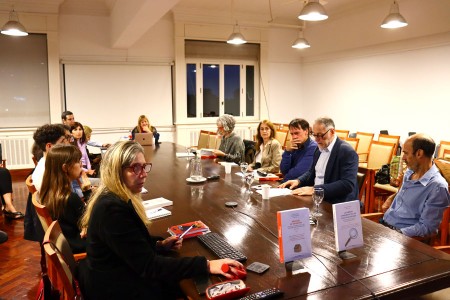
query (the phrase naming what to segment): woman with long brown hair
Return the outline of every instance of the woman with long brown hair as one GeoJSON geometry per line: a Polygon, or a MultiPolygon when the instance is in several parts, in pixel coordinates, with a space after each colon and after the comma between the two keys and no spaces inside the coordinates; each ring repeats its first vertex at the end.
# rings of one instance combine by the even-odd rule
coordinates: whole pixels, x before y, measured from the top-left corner
{"type": "Polygon", "coordinates": [[[79,229],[79,221],[84,211],[85,204],[80,198],[72,189],[72,181],[80,178],[82,172],[81,159],[81,152],[76,146],[70,145],[54,145],[47,154],[45,164],[45,170],[40,192],[40,200],[42,204],[46,206],[53,220],[58,220],[64,235],[68,241],[73,252],[80,253],[86,251],[86,243],[85,239],[81,237],[81,233],[79,229]]]}

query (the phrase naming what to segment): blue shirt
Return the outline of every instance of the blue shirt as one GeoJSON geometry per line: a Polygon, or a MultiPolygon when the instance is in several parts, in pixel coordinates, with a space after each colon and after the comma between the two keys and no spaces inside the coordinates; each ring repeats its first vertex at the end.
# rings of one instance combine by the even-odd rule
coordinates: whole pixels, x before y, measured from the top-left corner
{"type": "Polygon", "coordinates": [[[384,221],[389,224],[399,229],[407,236],[425,236],[436,233],[442,218],[443,212],[446,207],[450,205],[450,196],[448,190],[448,184],[439,172],[438,168],[434,165],[418,180],[411,180],[410,177],[414,172],[409,169],[406,171],[401,189],[396,196],[391,206],[384,215],[384,221]]]}
{"type": "Polygon", "coordinates": [[[310,169],[313,160],[313,156],[315,151],[317,147],[317,143],[309,138],[308,138],[303,145],[303,147],[294,151],[284,151],[282,155],[282,159],[280,165],[280,170],[284,177],[282,182],[289,180],[296,179],[304,173],[310,169]]]}

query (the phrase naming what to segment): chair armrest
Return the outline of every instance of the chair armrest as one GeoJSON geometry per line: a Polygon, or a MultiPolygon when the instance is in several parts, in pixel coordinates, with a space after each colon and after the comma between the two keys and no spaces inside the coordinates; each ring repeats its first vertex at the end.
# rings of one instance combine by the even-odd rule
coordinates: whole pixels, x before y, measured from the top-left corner
{"type": "Polygon", "coordinates": [[[75,261],[78,261],[86,258],[87,254],[85,253],[79,253],[77,254],[73,254],[75,261]]]}
{"type": "Polygon", "coordinates": [[[384,213],[382,212],[376,212],[378,213],[373,213],[361,214],[361,217],[375,222],[378,223],[379,223],[379,221],[384,215],[384,213]]]}
{"type": "Polygon", "coordinates": [[[446,253],[450,254],[450,246],[446,245],[448,246],[434,246],[435,249],[442,251],[446,253]]]}

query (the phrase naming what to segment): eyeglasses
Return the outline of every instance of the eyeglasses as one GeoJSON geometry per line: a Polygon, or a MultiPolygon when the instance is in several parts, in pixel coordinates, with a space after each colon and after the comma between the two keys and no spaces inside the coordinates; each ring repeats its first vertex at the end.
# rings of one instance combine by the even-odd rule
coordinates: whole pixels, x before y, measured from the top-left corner
{"type": "Polygon", "coordinates": [[[152,163],[148,163],[140,164],[136,163],[136,164],[131,165],[123,168],[127,169],[131,169],[134,173],[136,175],[140,175],[142,172],[143,170],[145,173],[149,173],[151,171],[152,167],[152,163]]]}
{"type": "Polygon", "coordinates": [[[322,134],[316,134],[312,133],[311,135],[315,138],[317,139],[318,138],[323,139],[326,134],[331,130],[331,128],[329,129],[324,133],[322,134]]]}

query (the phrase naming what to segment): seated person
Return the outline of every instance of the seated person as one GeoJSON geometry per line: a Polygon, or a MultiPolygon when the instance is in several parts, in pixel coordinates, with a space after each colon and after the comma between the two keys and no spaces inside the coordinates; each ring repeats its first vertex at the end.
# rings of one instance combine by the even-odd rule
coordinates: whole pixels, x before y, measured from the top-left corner
{"type": "Polygon", "coordinates": [[[314,154],[313,162],[309,170],[297,179],[290,180],[280,185],[281,188],[288,187],[292,189],[299,187],[291,192],[295,195],[312,195],[314,187],[320,187],[324,189],[324,200],[332,204],[354,200],[358,200],[358,186],[357,182],[358,160],[358,156],[352,146],[338,138],[335,134],[335,128],[334,121],[330,118],[324,117],[317,119],[314,123],[312,136],[315,137],[318,147],[314,154]]]}
{"type": "Polygon", "coordinates": [[[2,203],[3,208],[2,210],[5,218],[10,219],[20,219],[24,217],[24,213],[17,211],[13,204],[13,197],[12,180],[11,175],[8,169],[0,167],[0,195],[2,203]]]}
{"type": "Polygon", "coordinates": [[[214,149],[213,151],[216,156],[218,161],[234,162],[238,164],[244,160],[244,153],[245,147],[242,138],[233,132],[236,122],[233,116],[228,114],[224,114],[217,119],[217,132],[222,138],[221,145],[220,143],[219,149],[214,149]]]}
{"type": "Polygon", "coordinates": [[[263,120],[258,124],[256,139],[257,137],[256,148],[256,153],[254,162],[249,166],[248,170],[251,171],[255,169],[262,171],[271,173],[275,173],[279,172],[279,167],[281,159],[281,151],[282,153],[281,145],[278,140],[275,139],[276,131],[274,125],[268,120],[263,120]]]}
{"type": "Polygon", "coordinates": [[[210,274],[219,274],[231,279],[232,275],[222,272],[222,263],[237,267],[243,266],[239,262],[230,259],[208,260],[204,256],[187,257],[170,257],[163,254],[171,250],[180,250],[183,241],[176,236],[172,236],[165,239],[150,235],[149,231],[151,223],[146,216],[141,197],[141,191],[152,165],[145,160],[143,147],[134,141],[123,141],[113,144],[104,155],[101,167],[101,183],[97,191],[93,194],[81,223],[82,228],[87,228],[87,255],[86,264],[81,264],[79,270],[79,279],[82,292],[86,299],[173,299],[182,298],[179,282],[181,279],[210,274]]]}
{"type": "MultiPolygon", "coordinates": [[[[88,148],[86,148],[86,150],[89,160],[91,164],[91,169],[94,170],[98,177],[101,160],[101,153],[93,154],[95,153],[90,153],[88,148]]],[[[83,125],[83,127],[87,142],[88,145],[91,146],[90,143],[92,133],[92,129],[88,126],[87,125],[83,125]]],[[[106,144],[106,148],[110,146],[110,144],[106,144]]],[[[102,145],[98,147],[102,147],[104,145],[102,145]]]]}
{"type": "Polygon", "coordinates": [[[309,124],[306,120],[299,118],[295,118],[289,124],[289,130],[291,137],[291,142],[289,147],[283,152],[280,167],[281,172],[283,175],[283,182],[294,179],[296,179],[302,175],[310,169],[313,159],[314,152],[317,148],[317,143],[310,138],[310,128],[309,124]]]}
{"type": "Polygon", "coordinates": [[[91,168],[91,164],[88,156],[87,149],[87,140],[86,136],[84,132],[84,128],[82,124],[78,122],[74,122],[74,124],[71,128],[70,131],[72,135],[73,139],[73,145],[77,146],[79,149],[82,155],[81,160],[83,170],[86,174],[90,176],[94,176],[96,171],[91,168]]]}
{"type": "Polygon", "coordinates": [[[132,140],[136,139],[135,138],[135,134],[138,133],[148,133],[152,132],[155,140],[155,145],[161,144],[161,142],[159,142],[160,135],[157,131],[155,127],[150,125],[150,123],[148,119],[145,115],[141,115],[138,119],[138,124],[132,131],[132,140]]]}
{"type": "Polygon", "coordinates": [[[85,204],[76,193],[72,191],[71,182],[81,177],[82,169],[80,161],[81,157],[81,153],[77,147],[72,145],[55,145],[50,150],[47,155],[45,163],[45,170],[40,192],[40,200],[42,204],[46,206],[53,220],[58,220],[62,230],[73,252],[78,253],[86,252],[86,240],[81,237],[78,223],[84,211],[85,204]]]}
{"type": "Polygon", "coordinates": [[[435,143],[430,137],[424,134],[415,134],[408,138],[403,146],[403,158],[408,168],[404,175],[402,185],[399,191],[395,197],[390,207],[386,212],[380,222],[384,225],[400,232],[408,236],[418,236],[425,237],[436,233],[440,224],[444,210],[450,205],[450,198],[448,190],[448,184],[442,176],[433,161],[433,156],[435,149],[435,143]]]}

